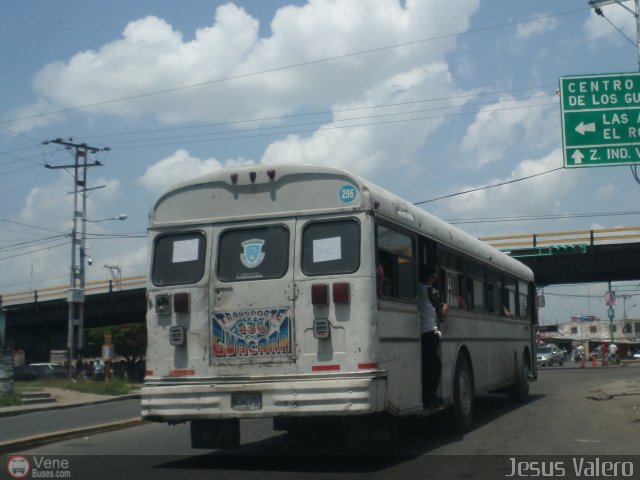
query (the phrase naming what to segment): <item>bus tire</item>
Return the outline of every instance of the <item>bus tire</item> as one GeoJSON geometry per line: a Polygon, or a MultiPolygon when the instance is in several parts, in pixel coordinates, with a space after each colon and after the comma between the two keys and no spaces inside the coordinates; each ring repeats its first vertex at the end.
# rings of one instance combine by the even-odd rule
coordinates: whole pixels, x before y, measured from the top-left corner
{"type": "Polygon", "coordinates": [[[474,408],[474,395],[475,397],[473,375],[468,360],[464,354],[459,354],[456,363],[453,384],[453,403],[449,411],[449,423],[452,430],[457,433],[463,433],[470,430],[472,423],[474,408]]]}
{"type": "Polygon", "coordinates": [[[508,391],[509,398],[516,403],[523,403],[528,399],[530,388],[530,367],[524,358],[523,358],[517,373],[516,381],[508,391]]]}

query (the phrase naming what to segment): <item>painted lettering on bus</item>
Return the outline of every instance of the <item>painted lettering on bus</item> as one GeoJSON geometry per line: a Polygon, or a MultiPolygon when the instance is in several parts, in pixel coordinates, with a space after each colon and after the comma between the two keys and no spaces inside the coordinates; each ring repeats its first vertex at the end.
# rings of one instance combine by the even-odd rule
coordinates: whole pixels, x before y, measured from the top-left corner
{"type": "Polygon", "coordinates": [[[223,312],[214,312],[212,316],[211,333],[211,352],[214,357],[236,357],[281,355],[291,353],[291,322],[288,308],[271,308],[260,310],[223,312]]]}

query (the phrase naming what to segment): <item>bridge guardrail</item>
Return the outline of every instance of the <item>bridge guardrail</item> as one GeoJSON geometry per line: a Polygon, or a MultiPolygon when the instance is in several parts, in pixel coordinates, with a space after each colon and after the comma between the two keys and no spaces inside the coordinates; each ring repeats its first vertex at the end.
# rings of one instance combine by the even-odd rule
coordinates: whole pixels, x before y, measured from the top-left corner
{"type": "MultiPolygon", "coordinates": [[[[61,285],[52,287],[18,292],[4,293],[0,294],[0,299],[2,299],[0,306],[4,306],[27,303],[36,303],[40,300],[44,299],[49,300],[59,298],[67,298],[70,286],[68,285],[61,285]]],[[[146,275],[125,277],[118,279],[101,280],[88,282],[85,283],[85,293],[101,293],[119,291],[138,286],[146,285],[147,281],[146,275]]]]}
{"type": "Polygon", "coordinates": [[[602,243],[615,241],[640,239],[640,227],[621,227],[619,228],[598,229],[590,230],[581,230],[513,235],[481,237],[479,239],[488,243],[495,248],[506,250],[517,248],[534,248],[542,246],[546,246],[568,244],[587,244],[591,246],[602,243]]]}

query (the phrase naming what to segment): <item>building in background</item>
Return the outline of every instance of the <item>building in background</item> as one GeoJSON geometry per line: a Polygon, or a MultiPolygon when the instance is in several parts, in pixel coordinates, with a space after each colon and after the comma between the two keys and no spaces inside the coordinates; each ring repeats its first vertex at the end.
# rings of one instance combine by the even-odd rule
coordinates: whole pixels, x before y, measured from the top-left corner
{"type": "MultiPolygon", "coordinates": [[[[551,326],[540,326],[538,334],[539,343],[554,343],[569,352],[573,351],[578,345],[582,345],[588,357],[600,347],[603,343],[607,344],[611,343],[610,319],[603,319],[590,315],[580,315],[572,317],[570,322],[551,326]]],[[[640,319],[613,320],[613,334],[614,342],[618,347],[618,355],[623,359],[629,356],[634,352],[640,350],[640,319]]]]}

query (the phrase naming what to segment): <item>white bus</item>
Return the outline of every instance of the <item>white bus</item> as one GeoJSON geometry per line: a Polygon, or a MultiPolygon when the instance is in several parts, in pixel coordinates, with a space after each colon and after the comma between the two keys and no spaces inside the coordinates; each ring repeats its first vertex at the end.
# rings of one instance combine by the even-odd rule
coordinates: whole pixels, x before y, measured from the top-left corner
{"type": "Polygon", "coordinates": [[[419,315],[417,306],[418,272],[421,265],[438,264],[441,292],[450,306],[441,341],[442,374],[438,392],[454,427],[461,432],[471,427],[475,394],[503,390],[520,402],[528,396],[530,381],[536,378],[535,345],[536,315],[534,277],[529,268],[468,234],[366,180],[336,168],[306,165],[253,166],[219,171],[181,184],[161,195],[150,211],[149,230],[148,341],[146,378],[141,394],[142,418],[171,424],[190,421],[193,448],[232,448],[240,445],[239,419],[274,418],[274,429],[291,431],[322,425],[351,436],[393,441],[398,418],[422,416],[419,315]]]}

